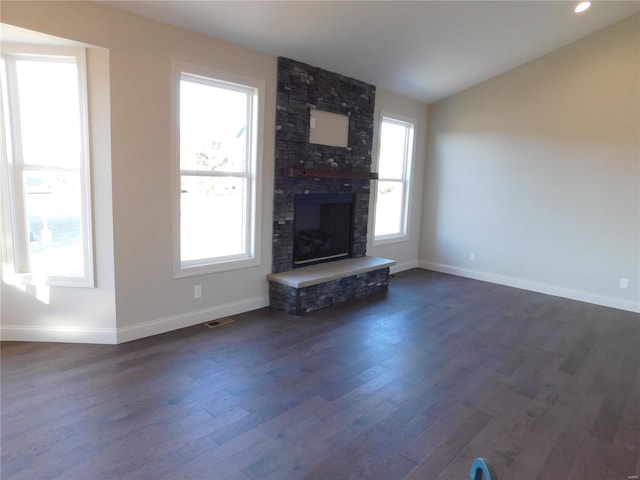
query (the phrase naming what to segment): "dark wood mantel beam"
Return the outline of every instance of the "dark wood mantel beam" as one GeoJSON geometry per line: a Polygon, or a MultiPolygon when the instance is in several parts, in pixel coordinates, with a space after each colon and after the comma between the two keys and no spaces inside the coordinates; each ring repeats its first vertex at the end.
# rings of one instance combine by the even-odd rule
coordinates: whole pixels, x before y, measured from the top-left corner
{"type": "Polygon", "coordinates": [[[327,169],[309,168],[294,168],[286,167],[282,169],[282,176],[295,178],[304,177],[326,178],[347,179],[378,179],[378,173],[327,169]]]}

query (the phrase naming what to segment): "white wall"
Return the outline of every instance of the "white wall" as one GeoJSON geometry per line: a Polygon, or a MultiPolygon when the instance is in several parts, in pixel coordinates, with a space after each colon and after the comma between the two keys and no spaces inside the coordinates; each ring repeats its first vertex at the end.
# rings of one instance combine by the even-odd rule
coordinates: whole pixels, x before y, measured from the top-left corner
{"type": "Polygon", "coordinates": [[[431,106],[420,258],[423,267],[640,312],[640,29],[637,15],[554,52],[431,106]],[[629,289],[619,289],[619,278],[629,279],[629,289]],[[475,262],[468,261],[470,252],[477,254],[475,262]]]}
{"type": "MultiPolygon", "coordinates": [[[[29,295],[3,285],[2,292],[3,339],[9,323],[32,335],[28,339],[47,339],[34,335],[45,322],[50,330],[66,325],[71,317],[88,325],[104,327],[117,334],[117,341],[125,341],[268,305],[266,276],[271,270],[271,223],[272,217],[276,79],[276,58],[268,56],[181,29],[175,28],[97,4],[81,2],[2,2],[2,22],[108,49],[110,94],[110,142],[102,151],[110,150],[111,162],[93,158],[99,165],[94,171],[94,191],[97,198],[104,188],[112,194],[113,234],[99,226],[102,220],[96,219],[96,244],[98,250],[111,248],[115,294],[115,311],[108,312],[95,298],[99,289],[51,289],[52,302],[48,305],[37,302],[29,295]],[[266,105],[262,159],[263,185],[260,205],[262,209],[261,242],[261,261],[258,267],[182,279],[173,279],[172,262],[173,221],[172,216],[172,60],[187,62],[266,81],[266,105]],[[202,299],[192,299],[194,284],[202,284],[202,299]],[[109,318],[94,319],[97,308],[109,314],[109,318]]],[[[111,219],[105,202],[96,201],[96,217],[111,219]]],[[[110,269],[99,263],[96,268],[99,277],[110,269]]],[[[62,335],[54,339],[84,341],[62,335]]],[[[100,341],[86,332],[86,341],[100,341]]],[[[109,112],[98,109],[104,120],[109,112]]],[[[103,336],[101,341],[113,341],[112,337],[103,336]]]]}
{"type": "MultiPolygon", "coordinates": [[[[418,252],[420,241],[420,230],[423,190],[423,181],[427,142],[428,105],[393,93],[377,89],[374,116],[374,143],[372,152],[373,164],[373,171],[377,171],[377,159],[379,144],[379,131],[382,112],[410,118],[416,121],[415,138],[415,145],[409,205],[408,232],[407,238],[401,241],[372,247],[371,242],[373,232],[373,194],[371,199],[368,232],[369,241],[367,251],[367,255],[392,259],[396,261],[397,265],[391,268],[392,272],[418,267],[418,252]]],[[[372,191],[375,186],[375,181],[372,181],[372,191]]]]}

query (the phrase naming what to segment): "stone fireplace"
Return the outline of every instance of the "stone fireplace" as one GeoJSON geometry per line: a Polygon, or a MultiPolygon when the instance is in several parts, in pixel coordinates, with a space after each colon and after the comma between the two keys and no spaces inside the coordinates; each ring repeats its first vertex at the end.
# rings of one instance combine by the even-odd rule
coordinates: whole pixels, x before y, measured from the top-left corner
{"type": "Polygon", "coordinates": [[[294,313],[301,313],[386,288],[390,261],[379,262],[366,257],[367,229],[371,180],[378,177],[371,170],[371,153],[373,137],[375,86],[296,61],[279,57],[278,69],[273,241],[273,272],[270,276],[270,305],[294,313]],[[313,121],[309,119],[315,111],[327,112],[349,120],[345,146],[311,143],[310,137],[313,121]],[[294,278],[305,278],[303,287],[298,281],[290,281],[294,278]]]}

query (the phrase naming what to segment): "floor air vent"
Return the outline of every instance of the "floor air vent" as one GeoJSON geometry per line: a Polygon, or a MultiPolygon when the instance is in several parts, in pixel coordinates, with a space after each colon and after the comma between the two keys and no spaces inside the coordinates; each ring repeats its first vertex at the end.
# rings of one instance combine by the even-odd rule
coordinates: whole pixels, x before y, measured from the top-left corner
{"type": "Polygon", "coordinates": [[[213,328],[221,326],[227,324],[232,323],[234,320],[231,318],[226,317],[228,318],[224,318],[204,323],[204,325],[208,327],[209,328],[213,328]]]}

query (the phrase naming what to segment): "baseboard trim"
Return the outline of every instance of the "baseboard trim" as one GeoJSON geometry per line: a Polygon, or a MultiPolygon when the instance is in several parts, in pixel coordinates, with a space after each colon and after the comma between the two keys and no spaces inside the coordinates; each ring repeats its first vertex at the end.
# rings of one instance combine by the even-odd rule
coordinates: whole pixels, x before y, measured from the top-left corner
{"type": "Polygon", "coordinates": [[[126,327],[117,329],[117,343],[123,343],[146,337],[164,333],[170,331],[188,327],[227,316],[234,315],[265,307],[269,305],[268,295],[225,304],[209,308],[166,317],[126,327]]]}
{"type": "Polygon", "coordinates": [[[95,344],[117,344],[117,334],[115,329],[100,328],[90,329],[83,329],[64,327],[37,326],[0,325],[0,341],[40,342],[72,343],[95,344]]]}
{"type": "Polygon", "coordinates": [[[177,315],[162,318],[118,329],[83,329],[64,327],[36,326],[0,325],[0,341],[39,342],[75,343],[94,344],[118,344],[187,327],[212,320],[269,306],[269,300],[267,296],[262,296],[241,301],[177,315]]]}
{"type": "Polygon", "coordinates": [[[417,260],[413,260],[407,262],[397,263],[393,266],[390,267],[390,273],[393,274],[408,270],[415,268],[418,268],[418,262],[417,260]]]}
{"type": "Polygon", "coordinates": [[[507,286],[584,302],[633,312],[640,313],[640,302],[637,302],[615,298],[548,284],[541,283],[519,278],[505,276],[491,273],[457,267],[455,266],[420,260],[418,262],[418,268],[430,270],[507,286]]]}
{"type": "MultiPolygon", "coordinates": [[[[100,344],[113,344],[122,343],[191,326],[227,316],[234,315],[269,306],[268,296],[261,296],[237,302],[229,303],[209,308],[161,318],[143,323],[117,329],[100,328],[84,329],[64,327],[36,326],[0,325],[0,341],[46,342],[100,344]]],[[[629,301],[517,278],[421,260],[398,263],[390,269],[391,273],[396,273],[414,268],[425,269],[536,292],[637,313],[640,313],[640,302],[629,301]]]]}

